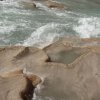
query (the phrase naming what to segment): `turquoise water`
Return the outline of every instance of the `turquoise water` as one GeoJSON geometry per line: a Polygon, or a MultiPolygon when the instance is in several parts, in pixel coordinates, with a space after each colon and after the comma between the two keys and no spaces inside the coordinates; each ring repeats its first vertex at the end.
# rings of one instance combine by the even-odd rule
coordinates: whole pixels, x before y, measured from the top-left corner
{"type": "Polygon", "coordinates": [[[3,0],[5,1],[0,1],[0,45],[23,45],[43,47],[51,43],[55,38],[57,39],[62,36],[77,36],[83,38],[99,37],[100,35],[100,5],[99,0],[57,0],[65,4],[68,8],[67,10],[63,10],[51,9],[48,8],[39,2],[36,2],[38,9],[34,9],[34,10],[30,8],[30,9],[25,7],[24,5],[20,3],[22,1],[8,0],[3,0]]]}

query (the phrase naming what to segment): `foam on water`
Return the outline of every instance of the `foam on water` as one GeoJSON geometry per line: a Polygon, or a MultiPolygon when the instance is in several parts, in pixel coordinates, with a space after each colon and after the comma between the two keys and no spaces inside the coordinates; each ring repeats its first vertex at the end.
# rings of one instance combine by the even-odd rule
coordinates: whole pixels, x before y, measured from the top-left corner
{"type": "MultiPolygon", "coordinates": [[[[86,38],[97,37],[100,35],[100,17],[90,17],[92,16],[88,14],[89,12],[89,11],[84,14],[80,11],[83,11],[83,7],[82,6],[82,10],[78,11],[75,12],[75,9],[71,11],[54,9],[51,9],[47,7],[42,3],[39,1],[40,2],[35,2],[38,8],[33,11],[32,9],[25,9],[22,4],[21,6],[18,2],[18,0],[3,0],[5,1],[0,1],[0,45],[3,44],[7,44],[7,45],[11,42],[12,44],[10,45],[13,45],[13,40],[15,41],[15,45],[16,44],[27,46],[34,46],[42,48],[50,44],[55,40],[59,39],[59,37],[66,36],[68,36],[68,34],[73,34],[73,36],[77,35],[82,38],[86,38]],[[25,36],[22,41],[21,39],[23,38],[20,38],[25,36]],[[17,41],[19,43],[16,43],[16,39],[17,41]],[[31,31],[36,30],[33,32],[31,31]],[[13,33],[13,37],[12,35],[13,33]],[[26,32],[27,31],[29,32],[26,32]],[[26,35],[27,34],[29,35],[26,35]]],[[[48,95],[44,96],[46,97],[41,97],[41,95],[38,96],[38,95],[40,91],[40,95],[43,91],[42,88],[44,88],[43,85],[39,84],[35,90],[34,96],[33,100],[54,100],[53,97],[48,97],[48,95]]],[[[76,8],[80,6],[79,2],[78,4],[77,2],[76,8]]],[[[24,72],[25,73],[30,74],[25,69],[24,72]]],[[[70,2],[74,1],[75,2],[74,0],[69,0],[70,2]]],[[[95,45],[97,43],[95,43],[91,45],[95,45]]],[[[83,0],[80,0],[78,1],[83,1],[83,0]]],[[[87,0],[84,0],[85,2],[87,0]]],[[[84,6],[85,8],[87,7],[85,6],[84,6]]],[[[66,1],[68,0],[64,0],[66,1]]],[[[42,80],[43,82],[43,79],[42,80]]]]}
{"type": "Polygon", "coordinates": [[[40,95],[39,97],[38,94],[42,94],[40,93],[44,90],[41,90],[45,88],[45,87],[43,83],[44,83],[45,77],[46,76],[42,77],[41,78],[42,82],[36,86],[33,96],[32,100],[44,100],[45,97],[45,100],[53,100],[52,97],[45,96],[43,99],[40,95]]]}
{"type": "MultiPolygon", "coordinates": [[[[22,44],[21,45],[30,46],[34,45],[38,47],[43,47],[48,45],[53,42],[54,39],[62,36],[66,36],[70,34],[73,34],[73,36],[78,35],[78,36],[83,38],[98,37],[100,34],[100,18],[98,17],[91,17],[84,14],[82,14],[79,12],[70,11],[64,10],[51,9],[45,6],[42,2],[38,1],[35,2],[38,8],[38,10],[34,10],[34,11],[24,9],[22,5],[20,5],[18,0],[17,1],[11,0],[5,0],[1,2],[0,3],[1,7],[0,8],[0,17],[3,19],[0,19],[0,34],[8,34],[12,35],[13,34],[17,34],[17,32],[22,33],[28,34],[23,40],[19,40],[21,39],[23,38],[19,38],[20,39],[17,41],[21,41],[22,44]],[[28,28],[29,31],[30,29],[30,32],[26,32],[28,28]],[[35,31],[31,34],[31,33],[34,29],[35,31]],[[37,23],[41,24],[42,25],[37,25],[37,23]],[[46,21],[45,19],[46,17],[46,21]],[[30,34],[30,38],[29,36],[30,34]]],[[[4,37],[0,35],[0,39],[3,40],[7,39],[8,38],[4,36],[4,37]]],[[[12,39],[13,38],[14,38],[18,39],[18,38],[14,37],[15,35],[14,35],[9,38],[11,43],[12,39]]],[[[19,37],[21,36],[17,36],[19,37]]],[[[18,43],[20,44],[20,42],[18,43]]],[[[16,44],[18,44],[17,42],[16,44]]]]}
{"type": "Polygon", "coordinates": [[[40,9],[47,10],[50,9],[44,5],[43,4],[39,2],[35,2],[36,6],[40,9]]]}
{"type": "Polygon", "coordinates": [[[37,30],[33,32],[29,38],[25,40],[23,44],[24,46],[35,45],[41,48],[48,45],[53,42],[54,39],[56,38],[56,39],[64,35],[61,31],[61,27],[62,29],[65,25],[65,27],[68,25],[64,24],[50,23],[47,24],[36,29],[37,30]]]}
{"type": "Polygon", "coordinates": [[[8,34],[15,29],[15,26],[11,25],[9,26],[0,26],[0,34],[8,34]]]}
{"type": "Polygon", "coordinates": [[[48,12],[53,15],[53,14],[59,17],[65,17],[69,15],[66,13],[68,11],[55,9],[51,8],[53,9],[49,8],[43,4],[39,2],[35,2],[38,8],[46,11],[47,12],[48,12]]]}
{"type": "Polygon", "coordinates": [[[87,38],[94,37],[98,37],[100,34],[100,18],[95,17],[91,17],[89,18],[79,18],[78,23],[79,24],[75,26],[74,25],[73,30],[75,30],[75,32],[77,32],[81,38],[87,38]]]}
{"type": "Polygon", "coordinates": [[[4,9],[7,7],[11,7],[9,6],[15,7],[19,7],[18,3],[16,1],[12,0],[4,0],[0,2],[1,7],[4,9]]]}

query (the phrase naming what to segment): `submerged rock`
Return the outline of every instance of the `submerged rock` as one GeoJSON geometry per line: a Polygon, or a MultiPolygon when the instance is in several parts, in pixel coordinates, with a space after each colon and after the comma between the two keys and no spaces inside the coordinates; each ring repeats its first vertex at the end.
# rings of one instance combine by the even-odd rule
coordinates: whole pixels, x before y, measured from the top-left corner
{"type": "Polygon", "coordinates": [[[35,5],[34,1],[30,0],[23,0],[19,2],[21,6],[22,5],[25,9],[35,9],[36,7],[36,3],[35,5]]]}
{"type": "Polygon", "coordinates": [[[36,1],[40,2],[41,3],[42,3],[49,8],[54,8],[61,9],[65,9],[66,8],[65,5],[59,2],[51,0],[28,0],[29,1],[25,0],[23,0],[20,2],[24,7],[24,8],[28,9],[32,9],[37,8],[37,6],[36,1]]]}
{"type": "Polygon", "coordinates": [[[65,8],[64,4],[59,3],[55,1],[49,0],[44,0],[45,2],[44,3],[47,7],[51,8],[64,9],[65,8]]]}

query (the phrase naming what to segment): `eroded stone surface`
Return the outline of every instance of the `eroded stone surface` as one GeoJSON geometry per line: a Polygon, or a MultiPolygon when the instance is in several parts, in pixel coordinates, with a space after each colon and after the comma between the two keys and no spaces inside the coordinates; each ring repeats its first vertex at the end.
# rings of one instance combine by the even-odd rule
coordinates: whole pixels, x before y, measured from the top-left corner
{"type": "Polygon", "coordinates": [[[7,48],[3,48],[0,52],[0,72],[3,72],[11,70],[13,68],[19,68],[19,67],[21,68],[29,66],[33,66],[38,65],[36,66],[40,65],[48,59],[48,57],[43,50],[37,49],[38,48],[33,48],[29,47],[31,48],[23,47],[5,47],[7,48]],[[3,69],[2,67],[3,65],[3,69]]]}
{"type": "MultiPolygon", "coordinates": [[[[31,81],[32,86],[34,86],[41,82],[40,78],[38,76],[42,77],[44,81],[43,81],[41,85],[45,88],[41,88],[41,92],[37,92],[37,95],[41,97],[44,100],[46,100],[45,96],[46,97],[50,97],[51,99],[58,100],[62,100],[60,99],[66,100],[67,97],[68,99],[69,100],[99,100],[100,98],[100,79],[99,81],[100,75],[100,45],[99,47],[100,40],[98,39],[77,39],[73,40],[69,39],[62,39],[44,48],[43,50],[31,47],[11,47],[1,48],[0,51],[0,76],[1,74],[0,81],[0,86],[1,90],[5,90],[0,92],[0,97],[4,100],[22,100],[19,95],[20,91],[24,91],[22,94],[28,93],[32,93],[26,89],[26,93],[25,90],[24,90],[26,86],[27,80],[27,79],[31,81]],[[23,76],[23,70],[25,67],[28,72],[34,73],[35,75],[29,74],[31,75],[24,74],[23,76]],[[91,45],[91,44],[95,42],[95,45],[91,45]],[[66,63],[69,59],[71,60],[67,63],[66,63]],[[16,95],[14,95],[15,93],[16,91],[16,95]],[[13,93],[14,97],[12,95],[13,93]],[[61,54],[64,53],[63,55],[61,54]],[[16,86],[17,88],[14,87],[16,86]]],[[[22,95],[23,98],[30,98],[29,96],[25,97],[26,96],[22,95]]],[[[31,90],[33,88],[31,87],[27,89],[31,90]]]]}
{"type": "Polygon", "coordinates": [[[41,80],[38,76],[31,74],[31,78],[30,79],[30,75],[24,74],[23,73],[21,69],[17,70],[16,70],[4,73],[5,74],[0,75],[0,99],[3,100],[31,100],[33,96],[34,90],[37,84],[38,84],[42,81],[41,80]]]}

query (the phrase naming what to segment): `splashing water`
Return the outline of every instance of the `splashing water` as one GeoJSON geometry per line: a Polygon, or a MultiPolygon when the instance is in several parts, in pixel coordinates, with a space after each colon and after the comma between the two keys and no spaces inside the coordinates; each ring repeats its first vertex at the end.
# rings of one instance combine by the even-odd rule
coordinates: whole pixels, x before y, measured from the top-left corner
{"type": "Polygon", "coordinates": [[[75,25],[73,29],[80,35],[80,37],[84,38],[97,37],[100,35],[100,18],[94,17],[90,17],[92,18],[80,18],[78,22],[78,24],[76,27],[75,25]]]}
{"type": "Polygon", "coordinates": [[[99,31],[100,27],[100,14],[98,10],[100,7],[98,3],[91,2],[87,0],[75,0],[77,1],[71,0],[72,1],[66,0],[62,0],[61,2],[65,4],[67,7],[67,4],[69,8],[68,10],[64,10],[50,9],[40,2],[35,2],[38,8],[38,9],[31,10],[33,9],[25,9],[23,5],[21,4],[19,0],[16,1],[12,0],[3,0],[5,1],[0,1],[0,45],[19,45],[17,44],[31,46],[43,47],[48,45],[54,41],[56,38],[56,41],[59,37],[66,36],[71,36],[69,35],[78,36],[84,38],[99,37],[100,35],[99,31]]]}
{"type": "Polygon", "coordinates": [[[38,44],[39,47],[43,47],[48,45],[53,42],[53,41],[56,37],[57,40],[57,36],[59,39],[59,37],[64,35],[63,31],[62,33],[60,29],[62,28],[66,28],[68,26],[64,24],[49,23],[45,25],[38,28],[37,29],[37,30],[33,32],[29,38],[25,40],[23,45],[27,46],[30,45],[30,46],[33,45],[38,44]]]}

